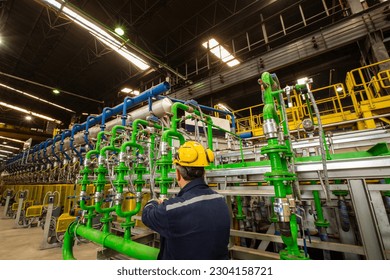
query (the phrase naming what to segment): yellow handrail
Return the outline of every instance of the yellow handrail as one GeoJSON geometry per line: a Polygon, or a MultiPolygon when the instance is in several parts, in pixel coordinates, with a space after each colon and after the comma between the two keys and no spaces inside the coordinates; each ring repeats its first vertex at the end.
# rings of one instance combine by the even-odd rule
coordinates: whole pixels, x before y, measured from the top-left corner
{"type": "MultiPolygon", "coordinates": [[[[345,85],[342,83],[338,83],[312,90],[316,99],[317,106],[320,106],[321,116],[335,114],[343,119],[347,119],[347,114],[354,113],[357,117],[362,113],[361,108],[362,102],[368,102],[370,108],[374,108],[375,99],[389,93],[385,90],[390,88],[390,69],[382,70],[376,75],[368,75],[368,73],[374,73],[377,68],[385,63],[390,63],[390,59],[382,61],[351,70],[346,74],[345,85]]],[[[237,133],[241,133],[261,129],[262,125],[262,114],[253,112],[262,112],[263,103],[233,111],[235,115],[243,115],[244,117],[240,118],[236,118],[237,133]]],[[[309,113],[306,102],[302,100],[302,96],[294,90],[291,95],[292,108],[287,108],[286,111],[291,127],[298,127],[303,119],[309,117],[309,113]]]]}

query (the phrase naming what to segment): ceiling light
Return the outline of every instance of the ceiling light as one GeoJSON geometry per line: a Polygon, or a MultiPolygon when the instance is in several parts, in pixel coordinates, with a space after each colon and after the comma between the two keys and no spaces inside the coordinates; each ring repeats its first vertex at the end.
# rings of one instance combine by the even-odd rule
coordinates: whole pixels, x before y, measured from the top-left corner
{"type": "Polygon", "coordinates": [[[222,110],[229,112],[231,112],[231,110],[226,106],[224,104],[218,103],[217,106],[218,107],[222,110]]]}
{"type": "Polygon", "coordinates": [[[213,38],[201,44],[206,48],[209,49],[211,53],[212,53],[224,62],[229,66],[232,67],[241,63],[227,50],[222,46],[220,45],[218,41],[213,38]]]}
{"type": "Polygon", "coordinates": [[[115,34],[116,32],[119,36],[123,36],[125,32],[124,31],[121,27],[116,27],[115,30],[115,34]]]}
{"type": "MultiPolygon", "coordinates": [[[[18,93],[22,94],[26,96],[40,101],[56,107],[70,112],[74,113],[76,112],[72,110],[56,104],[46,100],[33,95],[23,91],[17,89],[4,84],[0,83],[0,86],[8,89],[18,93]]],[[[54,94],[54,89],[53,92],[54,94]]],[[[58,92],[59,94],[59,91],[58,92]]]]}
{"type": "Polygon", "coordinates": [[[122,93],[126,93],[127,94],[133,91],[132,90],[132,89],[125,87],[126,88],[122,88],[121,91],[122,93]]]}
{"type": "Polygon", "coordinates": [[[140,93],[140,91],[131,89],[126,87],[123,88],[119,91],[126,94],[128,94],[137,95],[137,97],[140,93]]]}
{"type": "MultiPolygon", "coordinates": [[[[0,139],[3,139],[11,141],[20,143],[24,143],[25,142],[17,139],[11,138],[10,138],[2,136],[0,136],[0,139]]],[[[3,141],[3,144],[7,144],[7,142],[5,141],[3,141]]]]}
{"type": "Polygon", "coordinates": [[[301,78],[297,79],[297,84],[299,85],[303,85],[307,83],[308,82],[308,78],[306,77],[301,78]]]}
{"type": "Polygon", "coordinates": [[[13,154],[14,152],[4,150],[0,150],[0,153],[13,154]]]}
{"type": "Polygon", "coordinates": [[[60,92],[58,89],[54,89],[53,88],[52,93],[57,95],[61,93],[60,92]]]}
{"type": "Polygon", "coordinates": [[[143,71],[151,67],[146,63],[146,62],[134,54],[128,51],[122,42],[119,41],[102,28],[97,25],[90,20],[84,15],[72,8],[66,7],[70,5],[64,2],[66,1],[44,0],[46,2],[50,4],[56,8],[77,24],[86,29],[95,37],[103,43],[125,58],[143,71]]]}
{"type": "Polygon", "coordinates": [[[29,121],[33,120],[32,119],[32,117],[28,115],[24,117],[26,118],[25,119],[29,121]]]}
{"type": "Polygon", "coordinates": [[[127,50],[125,47],[117,45],[116,44],[109,41],[104,40],[104,39],[97,36],[96,38],[103,43],[128,60],[129,61],[142,70],[146,70],[151,67],[143,60],[127,50]]]}
{"type": "Polygon", "coordinates": [[[24,113],[28,115],[36,116],[36,117],[50,121],[55,122],[59,124],[62,123],[62,122],[53,118],[37,113],[27,110],[23,108],[19,107],[9,104],[8,104],[4,102],[0,102],[0,106],[3,106],[20,112],[24,113]]]}
{"type": "Polygon", "coordinates": [[[11,149],[20,150],[20,148],[15,147],[3,144],[0,144],[0,147],[3,147],[11,149]]]}

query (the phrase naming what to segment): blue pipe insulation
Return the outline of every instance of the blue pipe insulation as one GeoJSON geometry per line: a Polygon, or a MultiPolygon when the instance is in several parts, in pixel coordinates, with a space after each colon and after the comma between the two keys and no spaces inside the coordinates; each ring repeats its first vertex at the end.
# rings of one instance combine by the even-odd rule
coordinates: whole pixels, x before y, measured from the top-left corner
{"type": "Polygon", "coordinates": [[[74,137],[75,133],[81,131],[82,124],[75,124],[72,129],[70,139],[70,147],[76,154],[79,158],[80,165],[82,165],[84,164],[82,155],[74,146],[74,137]]]}
{"type": "MultiPolygon", "coordinates": [[[[124,126],[127,118],[127,111],[130,107],[145,101],[150,100],[151,100],[152,97],[156,97],[161,94],[169,90],[171,85],[167,82],[162,82],[162,83],[143,92],[139,95],[135,97],[130,97],[128,96],[125,98],[123,103],[114,108],[121,107],[122,109],[122,123],[124,126]]],[[[115,112],[116,115],[120,112],[115,112]]]]}
{"type": "Polygon", "coordinates": [[[42,150],[42,144],[45,142],[41,142],[40,144],[39,142],[37,153],[38,162],[42,162],[42,160],[40,154],[42,150]]]}
{"type": "Polygon", "coordinates": [[[101,120],[101,126],[100,124],[101,131],[104,131],[106,126],[105,123],[106,123],[106,119],[111,117],[114,115],[111,113],[113,109],[108,107],[105,107],[103,110],[101,120]],[[107,116],[108,114],[108,118],[107,116]]]}
{"type": "Polygon", "coordinates": [[[67,129],[68,130],[66,130],[62,133],[61,134],[60,151],[64,156],[65,154],[66,159],[70,160],[71,159],[67,153],[63,150],[64,140],[65,138],[70,136],[71,135],[71,131],[67,129]]]}
{"type": "Polygon", "coordinates": [[[350,222],[347,205],[346,204],[344,200],[339,199],[338,202],[339,216],[342,229],[344,232],[348,232],[350,228],[350,222]]]}
{"type": "Polygon", "coordinates": [[[50,142],[51,142],[52,144],[53,140],[51,137],[50,139],[48,139],[44,142],[43,155],[44,159],[45,159],[51,164],[52,164],[51,160],[49,158],[46,154],[47,150],[47,148],[50,142]]]}
{"type": "Polygon", "coordinates": [[[38,145],[36,145],[33,147],[32,158],[32,162],[35,162],[35,154],[37,151],[38,145]]]}
{"type": "Polygon", "coordinates": [[[82,124],[81,123],[80,128],[81,126],[82,128],[85,123],[85,125],[84,140],[87,145],[88,145],[90,149],[92,149],[94,148],[92,144],[90,143],[88,138],[89,132],[90,123],[92,123],[96,117],[92,116],[88,116],[86,122],[82,124]]]}
{"type": "Polygon", "coordinates": [[[249,138],[251,138],[253,135],[251,131],[250,132],[246,132],[239,134],[240,138],[244,139],[249,138]]]}
{"type": "MultiPolygon", "coordinates": [[[[235,118],[233,113],[224,111],[222,110],[216,109],[208,106],[202,105],[197,105],[203,110],[215,112],[222,113],[220,114],[230,115],[232,120],[232,127],[234,133],[236,128],[235,123],[235,118]]],[[[167,97],[174,102],[185,103],[187,102],[182,100],[167,97]]],[[[164,97],[159,97],[159,99],[166,98],[164,97]]]]}
{"type": "MultiPolygon", "coordinates": [[[[100,123],[105,126],[105,121],[111,117],[118,114],[122,113],[122,123],[126,121],[127,115],[127,110],[136,105],[159,95],[169,90],[171,85],[167,82],[163,82],[143,92],[139,95],[135,97],[125,97],[124,102],[112,108],[104,108],[103,113],[99,115],[94,117],[90,116],[87,119],[87,121],[81,124],[77,124],[77,127],[74,132],[79,131],[86,130],[84,137],[85,142],[91,147],[88,138],[88,128],[100,123]]],[[[66,130],[60,134],[58,134],[53,138],[52,151],[53,156],[55,156],[60,162],[60,158],[56,155],[55,150],[55,145],[59,138],[61,139],[60,152],[64,154],[67,159],[70,159],[69,155],[63,151],[64,139],[71,136],[72,131],[66,130]]],[[[35,153],[40,150],[39,145],[35,145],[33,149],[32,161],[34,162],[35,153]]],[[[16,156],[8,161],[11,163],[20,157],[16,156]]]]}
{"type": "Polygon", "coordinates": [[[58,140],[59,137],[60,139],[61,135],[62,134],[58,134],[53,138],[53,142],[51,147],[52,153],[57,160],[58,161],[60,162],[61,160],[57,155],[55,152],[55,145],[58,140]]]}

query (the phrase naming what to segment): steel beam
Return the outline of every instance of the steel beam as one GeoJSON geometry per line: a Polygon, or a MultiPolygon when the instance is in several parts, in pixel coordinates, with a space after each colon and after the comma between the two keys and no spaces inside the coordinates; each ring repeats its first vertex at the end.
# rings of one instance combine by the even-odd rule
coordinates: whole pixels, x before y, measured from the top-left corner
{"type": "Polygon", "coordinates": [[[364,180],[362,179],[350,179],[348,181],[349,191],[352,201],[360,235],[366,257],[369,260],[381,260],[386,259],[382,241],[381,237],[379,232],[378,225],[375,215],[370,195],[364,180]]]}
{"type": "MultiPolygon", "coordinates": [[[[293,64],[306,59],[312,58],[354,42],[366,37],[371,32],[389,29],[390,27],[383,14],[384,4],[367,12],[356,14],[351,16],[346,19],[328,27],[309,34],[305,37],[290,43],[282,47],[264,53],[261,58],[265,67],[264,71],[270,72],[293,64]],[[318,49],[313,49],[311,40],[313,36],[317,38],[321,38],[318,49]],[[372,21],[367,25],[367,16],[372,21]]],[[[257,79],[260,73],[259,66],[259,58],[254,59],[240,64],[233,68],[205,79],[186,87],[171,93],[178,99],[186,100],[189,99],[195,99],[209,94],[214,93],[251,79],[257,79]],[[221,74],[224,78],[224,83],[219,82],[221,74]]]]}

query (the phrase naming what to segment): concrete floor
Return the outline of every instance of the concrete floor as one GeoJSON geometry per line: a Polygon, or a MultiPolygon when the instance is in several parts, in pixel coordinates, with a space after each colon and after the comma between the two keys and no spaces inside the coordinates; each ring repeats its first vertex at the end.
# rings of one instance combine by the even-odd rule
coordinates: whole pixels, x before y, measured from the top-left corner
{"type": "MultiPolygon", "coordinates": [[[[0,205],[0,260],[62,260],[62,248],[58,247],[41,250],[40,248],[43,238],[43,229],[40,227],[22,228],[16,226],[14,219],[6,218],[3,217],[4,207],[0,205]]],[[[79,245],[75,245],[73,249],[74,257],[80,260],[97,260],[97,251],[101,249],[101,245],[90,243],[80,243],[79,245]]]]}

